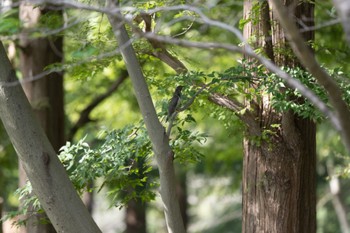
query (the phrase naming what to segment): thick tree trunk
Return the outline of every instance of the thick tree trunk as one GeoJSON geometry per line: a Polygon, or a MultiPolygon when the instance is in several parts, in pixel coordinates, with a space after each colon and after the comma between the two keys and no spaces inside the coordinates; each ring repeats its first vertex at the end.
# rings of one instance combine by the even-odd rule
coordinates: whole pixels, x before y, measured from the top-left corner
{"type": "MultiPolygon", "coordinates": [[[[293,233],[311,233],[316,231],[316,205],[315,168],[316,158],[315,145],[315,123],[308,119],[302,119],[290,112],[279,113],[273,110],[269,96],[264,95],[261,99],[250,102],[254,115],[255,123],[248,126],[244,143],[243,194],[243,232],[250,233],[256,232],[293,233]],[[267,141],[260,138],[264,130],[270,130],[274,132],[267,141]],[[279,124],[279,129],[271,127],[272,124],[279,124]]],[[[245,27],[244,33],[247,40],[253,35],[256,39],[256,46],[263,48],[266,55],[278,64],[294,67],[298,64],[287,44],[283,31],[274,18],[267,1],[260,2],[259,13],[252,13],[251,8],[259,1],[246,0],[244,6],[245,18],[259,19],[258,24],[248,23],[245,27]]],[[[312,24],[313,16],[313,6],[308,2],[289,7],[295,10],[295,16],[301,20],[306,19],[308,25],[312,24]]],[[[310,32],[305,37],[307,41],[314,38],[310,32]]]]}
{"type": "MultiPolygon", "coordinates": [[[[62,74],[53,73],[40,79],[33,81],[24,82],[23,88],[36,116],[49,139],[55,151],[58,153],[59,148],[64,144],[64,115],[63,92],[63,79],[62,74]]],[[[62,61],[62,37],[57,37],[33,39],[28,38],[24,30],[21,42],[20,57],[20,68],[25,81],[38,74],[42,73],[48,65],[62,61]]],[[[51,224],[45,224],[41,223],[43,219],[47,218],[45,213],[31,214],[26,224],[25,228],[22,228],[21,232],[36,233],[45,233],[56,232],[51,224]]],[[[23,24],[29,28],[38,23],[40,16],[49,12],[40,8],[35,8],[31,5],[22,4],[20,7],[20,18],[23,24]]],[[[27,177],[20,163],[20,183],[20,187],[25,184],[27,177]]],[[[50,13],[60,17],[61,12],[50,12],[50,13]]]]}
{"type": "Polygon", "coordinates": [[[21,161],[35,193],[55,228],[57,232],[74,233],[80,232],[89,233],[101,232],[89,214],[75,190],[63,166],[60,162],[54,150],[39,123],[34,117],[31,107],[20,85],[10,86],[8,83],[18,82],[15,73],[7,56],[4,48],[0,40],[0,116],[9,137],[21,161]]]}

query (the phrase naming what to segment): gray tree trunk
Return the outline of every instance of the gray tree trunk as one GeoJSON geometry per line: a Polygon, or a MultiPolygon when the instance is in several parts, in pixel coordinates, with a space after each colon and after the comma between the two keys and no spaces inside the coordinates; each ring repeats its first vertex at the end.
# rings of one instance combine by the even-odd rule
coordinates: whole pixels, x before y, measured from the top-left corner
{"type": "MultiPolygon", "coordinates": [[[[114,33],[121,48],[121,55],[122,53],[135,92],[136,98],[142,114],[153,148],[153,149],[159,170],[160,182],[160,193],[163,203],[166,222],[169,233],[184,233],[185,230],[176,193],[176,184],[174,166],[173,162],[174,154],[169,144],[169,139],[157,116],[149,90],[134,50],[130,44],[130,39],[124,25],[120,20],[121,14],[112,15],[108,16],[110,22],[114,33]]],[[[112,8],[115,7],[114,1],[108,0],[108,7],[112,8]]]]}
{"type": "Polygon", "coordinates": [[[34,116],[30,105],[20,85],[10,85],[9,83],[18,82],[14,71],[4,49],[2,43],[0,43],[0,117],[15,149],[23,165],[23,167],[32,185],[34,191],[57,232],[74,233],[80,232],[89,233],[101,232],[85,207],[75,190],[64,168],[58,159],[56,153],[51,145],[42,128],[34,116]]]}

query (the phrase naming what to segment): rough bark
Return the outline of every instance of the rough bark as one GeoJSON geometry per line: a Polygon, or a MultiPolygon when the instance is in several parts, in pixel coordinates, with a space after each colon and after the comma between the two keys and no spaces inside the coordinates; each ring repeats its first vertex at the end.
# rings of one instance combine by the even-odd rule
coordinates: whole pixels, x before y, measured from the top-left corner
{"type": "Polygon", "coordinates": [[[85,207],[69,179],[64,168],[58,159],[54,150],[41,126],[35,118],[30,105],[20,85],[12,86],[5,84],[8,82],[16,82],[17,78],[1,42],[0,44],[0,117],[15,149],[23,165],[23,167],[32,185],[34,191],[57,232],[73,233],[82,232],[101,232],[85,207]]]}
{"type": "MultiPolygon", "coordinates": [[[[55,151],[58,153],[59,148],[64,145],[64,123],[63,78],[61,73],[52,73],[40,79],[23,83],[23,88],[36,116],[45,132],[55,151]]],[[[24,81],[32,77],[43,72],[48,65],[60,62],[62,61],[62,45],[63,37],[58,37],[29,39],[25,30],[21,37],[20,46],[20,68],[24,81]]],[[[28,217],[26,225],[21,230],[22,233],[45,233],[56,232],[51,224],[43,224],[41,220],[47,218],[45,213],[36,213],[30,206],[30,212],[33,212],[28,217]]],[[[23,24],[28,28],[35,26],[38,22],[41,16],[49,12],[43,8],[35,8],[31,5],[21,4],[20,9],[20,18],[23,24]]],[[[20,182],[19,180],[20,187],[25,184],[27,177],[20,163],[19,174],[20,182]]],[[[53,13],[60,17],[62,12],[58,11],[53,13]]]]}
{"type": "MultiPolygon", "coordinates": [[[[169,233],[180,233],[185,232],[178,201],[175,190],[176,184],[174,166],[173,161],[174,155],[169,144],[169,139],[157,116],[149,90],[133,47],[129,44],[130,40],[124,25],[120,19],[123,17],[117,12],[114,16],[108,16],[110,22],[114,33],[120,46],[123,57],[135,92],[136,98],[142,114],[153,148],[153,149],[159,170],[160,182],[160,194],[163,202],[166,222],[169,233]]],[[[108,7],[115,7],[113,0],[108,0],[108,7]]]]}
{"type": "MultiPolygon", "coordinates": [[[[261,99],[257,99],[249,103],[253,117],[249,117],[255,121],[248,124],[244,144],[243,185],[243,232],[258,232],[311,233],[316,231],[315,165],[316,161],[315,142],[315,123],[308,119],[302,119],[290,112],[278,113],[272,108],[269,96],[263,95],[261,99]],[[261,137],[265,130],[270,130],[274,132],[266,141],[261,137]],[[271,127],[272,124],[279,124],[279,129],[271,127]]],[[[286,44],[284,33],[281,27],[276,21],[272,12],[266,13],[266,6],[269,10],[269,1],[261,2],[262,6],[258,14],[254,15],[250,10],[257,1],[245,0],[244,11],[245,18],[259,17],[259,24],[248,23],[243,30],[246,38],[253,36],[257,38],[255,46],[264,48],[267,55],[279,65],[298,66],[297,60],[290,55],[290,49],[286,44]],[[272,47],[266,39],[266,38],[272,38],[272,47]],[[275,51],[267,51],[273,47],[275,51]],[[268,31],[265,27],[272,27],[268,31]],[[266,31],[272,33],[266,35],[266,31]]],[[[306,19],[312,19],[312,5],[302,2],[295,10],[295,18],[304,15],[306,19]]],[[[313,34],[303,35],[310,41],[313,34]]],[[[288,4],[293,1],[284,1],[288,4]]]]}

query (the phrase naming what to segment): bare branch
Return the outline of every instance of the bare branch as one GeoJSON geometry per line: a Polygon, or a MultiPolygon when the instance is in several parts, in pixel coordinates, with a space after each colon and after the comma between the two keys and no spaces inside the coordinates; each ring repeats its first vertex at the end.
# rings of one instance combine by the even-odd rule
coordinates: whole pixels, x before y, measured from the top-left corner
{"type": "Polygon", "coordinates": [[[243,106],[238,102],[232,99],[222,95],[215,93],[213,93],[209,98],[209,100],[219,105],[220,106],[224,107],[228,109],[229,109],[234,112],[238,112],[243,109],[244,109],[244,106],[243,106]]]}
{"type": "Polygon", "coordinates": [[[89,58],[81,60],[72,64],[63,64],[61,68],[55,68],[49,69],[38,74],[30,77],[26,77],[20,80],[16,80],[4,83],[0,81],[0,85],[3,85],[7,87],[11,87],[30,82],[38,80],[42,78],[44,78],[48,75],[52,73],[57,73],[62,72],[87,63],[100,60],[114,56],[120,54],[120,49],[132,43],[132,39],[125,45],[121,46],[113,51],[104,53],[99,55],[89,57],[89,58]]]}
{"type": "Polygon", "coordinates": [[[301,30],[300,28],[300,31],[301,33],[309,31],[313,31],[327,27],[335,25],[340,23],[341,21],[338,19],[332,19],[334,20],[329,20],[325,22],[321,23],[317,24],[319,25],[311,26],[303,25],[301,30]]]}
{"type": "Polygon", "coordinates": [[[333,0],[335,6],[338,12],[340,20],[341,20],[345,33],[349,46],[350,44],[350,2],[347,0],[333,0]]]}
{"type": "MultiPolygon", "coordinates": [[[[78,19],[70,23],[67,23],[61,27],[53,29],[48,30],[45,28],[44,28],[40,30],[39,29],[40,35],[35,35],[37,39],[38,38],[45,38],[49,36],[54,35],[70,28],[86,20],[87,19],[78,19]]],[[[20,34],[13,34],[15,35],[7,36],[0,36],[0,40],[4,41],[8,40],[12,41],[20,39],[24,35],[20,34]]],[[[26,31],[26,35],[30,35],[31,33],[38,32],[38,31],[37,27],[36,29],[29,29],[26,31]]]]}

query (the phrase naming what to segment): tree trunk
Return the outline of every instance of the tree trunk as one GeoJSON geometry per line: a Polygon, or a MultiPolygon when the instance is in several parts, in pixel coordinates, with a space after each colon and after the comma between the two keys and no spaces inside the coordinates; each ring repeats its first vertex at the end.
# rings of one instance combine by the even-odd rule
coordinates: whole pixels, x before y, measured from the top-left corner
{"type": "MultiPolygon", "coordinates": [[[[23,88],[36,116],[49,139],[55,151],[58,153],[59,148],[64,144],[64,115],[63,92],[63,78],[61,73],[53,73],[37,80],[24,82],[23,88]]],[[[20,67],[23,77],[27,80],[34,76],[43,72],[48,65],[62,61],[62,37],[56,37],[32,39],[28,38],[24,30],[21,42],[20,59],[20,67]]],[[[20,18],[23,24],[28,28],[32,27],[38,23],[41,16],[47,13],[54,14],[54,16],[61,17],[61,11],[55,12],[40,8],[35,8],[31,5],[21,4],[20,9],[20,18]]],[[[21,232],[36,233],[45,233],[56,232],[51,224],[45,224],[41,223],[43,219],[47,218],[45,213],[37,213],[30,216],[25,228],[21,232]]],[[[27,177],[20,163],[20,173],[19,177],[21,186],[25,184],[27,177]]]]}
{"type": "MultiPolygon", "coordinates": [[[[272,108],[269,96],[263,95],[261,99],[250,102],[255,123],[248,125],[244,142],[243,187],[243,221],[242,226],[243,232],[251,233],[255,232],[296,233],[311,233],[316,231],[316,193],[315,168],[316,158],[315,123],[308,119],[302,119],[291,112],[278,113],[272,108]],[[267,141],[261,138],[266,129],[274,132],[267,141]],[[278,123],[279,129],[270,126],[278,123]]],[[[273,61],[279,65],[294,67],[299,65],[286,43],[284,32],[274,18],[274,14],[270,10],[269,1],[260,1],[246,0],[244,4],[244,11],[245,19],[252,19],[245,25],[244,32],[245,38],[256,38],[256,47],[262,47],[265,54],[273,61]],[[254,4],[260,4],[258,13],[251,10],[254,4]]],[[[308,25],[313,25],[313,4],[304,2],[300,4],[290,5],[290,9],[294,9],[294,15],[308,25]]],[[[308,41],[313,39],[313,34],[309,32],[303,36],[308,41]]],[[[291,3],[293,1],[284,1],[291,3]]],[[[304,101],[299,99],[295,101],[304,101]]]]}
{"type": "Polygon", "coordinates": [[[18,82],[15,73],[7,56],[4,48],[0,40],[0,116],[9,137],[16,151],[19,158],[23,163],[23,167],[32,185],[34,191],[55,228],[57,232],[74,233],[80,232],[89,233],[101,232],[85,207],[69,179],[65,169],[59,160],[45,133],[37,120],[34,116],[30,105],[20,85],[8,85],[18,82]]]}
{"type": "Polygon", "coordinates": [[[188,207],[187,196],[188,196],[187,189],[187,173],[184,169],[179,166],[177,166],[176,181],[177,181],[176,186],[176,191],[179,201],[180,208],[181,214],[185,229],[186,230],[188,226],[189,221],[189,217],[187,211],[188,211],[188,207]]]}
{"type": "Polygon", "coordinates": [[[141,199],[134,199],[130,201],[129,200],[126,210],[125,223],[126,221],[126,228],[125,233],[146,233],[146,212],[145,203],[143,203],[141,199]]]}
{"type": "MultiPolygon", "coordinates": [[[[173,162],[174,154],[169,144],[169,138],[164,128],[161,124],[156,113],[148,87],[140,65],[138,61],[133,47],[129,45],[130,39],[123,23],[120,21],[121,17],[121,13],[117,13],[114,15],[109,15],[108,18],[111,24],[113,32],[121,49],[121,53],[127,68],[133,87],[138,104],[145,123],[148,135],[152,144],[155,157],[159,169],[160,185],[160,193],[163,203],[165,216],[167,227],[169,233],[183,233],[185,230],[176,193],[176,184],[174,164],[173,162]]],[[[112,9],[116,9],[115,1],[111,0],[107,0],[107,6],[112,9]]]]}

